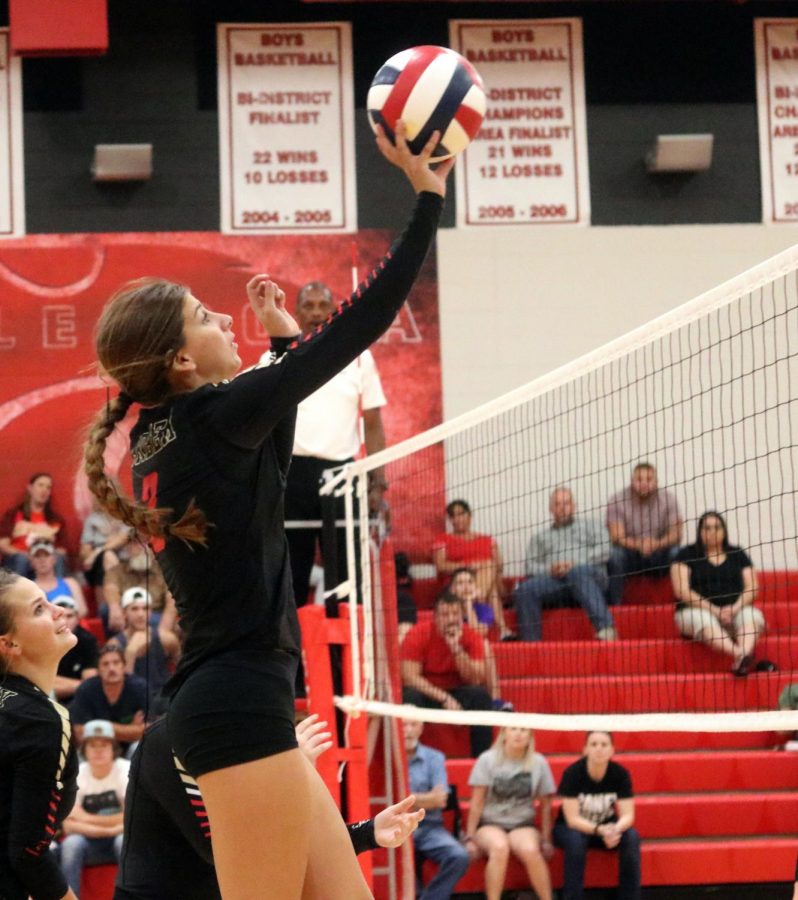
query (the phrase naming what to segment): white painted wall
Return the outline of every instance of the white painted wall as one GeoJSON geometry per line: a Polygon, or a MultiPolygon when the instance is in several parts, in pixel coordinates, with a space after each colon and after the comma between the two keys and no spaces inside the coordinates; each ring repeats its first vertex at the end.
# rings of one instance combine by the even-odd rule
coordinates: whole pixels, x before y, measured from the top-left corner
{"type": "MultiPolygon", "coordinates": [[[[632,462],[646,458],[658,466],[661,484],[673,487],[688,523],[685,539],[693,539],[696,517],[708,507],[728,511],[731,539],[749,548],[756,564],[766,569],[798,565],[794,536],[798,430],[798,318],[794,277],[768,297],[755,296],[734,309],[732,318],[721,315],[681,335],[679,346],[658,345],[651,359],[639,356],[631,373],[621,366],[603,368],[594,381],[584,380],[574,394],[554,394],[469,434],[447,440],[447,499],[464,495],[476,509],[475,529],[497,536],[511,572],[520,573],[529,530],[548,521],[548,492],[560,482],[573,486],[581,509],[602,519],[607,497],[628,483],[632,462]],[[734,338],[739,316],[746,322],[774,317],[772,322],[734,338]],[[619,400],[607,403],[599,399],[613,388],[619,400]],[[792,362],[771,366],[773,359],[792,355],[792,362]],[[711,346],[717,336],[729,338],[717,350],[711,346]],[[766,366],[766,375],[739,376],[766,366]],[[641,386],[640,374],[658,372],[641,386]]],[[[581,355],[675,307],[797,242],[798,231],[757,226],[676,227],[458,231],[442,232],[438,242],[445,418],[460,414],[581,355]]]]}
{"type": "Polygon", "coordinates": [[[444,419],[448,419],[512,389],[615,338],[728,279],[798,241],[798,229],[791,226],[719,225],[711,226],[540,228],[496,227],[470,231],[442,230],[438,240],[444,419]]]}

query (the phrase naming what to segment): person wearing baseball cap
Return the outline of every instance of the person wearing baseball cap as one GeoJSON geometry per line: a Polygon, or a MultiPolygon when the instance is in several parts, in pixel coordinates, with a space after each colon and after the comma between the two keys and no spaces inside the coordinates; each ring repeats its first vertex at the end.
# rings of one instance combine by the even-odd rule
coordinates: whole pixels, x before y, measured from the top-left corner
{"type": "MultiPolygon", "coordinates": [[[[151,614],[151,596],[145,588],[134,585],[123,592],[120,602],[124,617],[125,629],[111,638],[109,643],[116,643],[124,651],[126,672],[137,675],[147,681],[150,701],[156,701],[169,678],[180,653],[179,639],[168,626],[171,616],[160,616],[156,625],[151,614]]],[[[171,595],[167,595],[167,610],[173,602],[171,595]]]]}
{"type": "Polygon", "coordinates": [[[145,587],[149,594],[153,613],[164,609],[168,590],[163,575],[151,548],[137,540],[132,540],[128,547],[128,556],[106,572],[103,582],[103,593],[104,603],[100,608],[100,613],[106,623],[106,629],[109,636],[124,629],[124,618],[121,603],[121,597],[130,587],[145,587]]]}
{"type": "Polygon", "coordinates": [[[80,891],[82,869],[86,865],[119,863],[122,846],[124,798],[127,786],[130,762],[120,757],[113,722],[102,719],[94,719],[85,723],[82,736],[81,751],[85,759],[81,764],[77,776],[78,790],[74,808],[62,825],[66,836],[59,849],[61,867],[69,885],[76,894],[80,891]]]}
{"type": "Polygon", "coordinates": [[[38,540],[33,542],[30,548],[30,562],[34,573],[33,582],[43,590],[47,598],[51,603],[56,597],[63,596],[71,597],[75,602],[79,616],[84,617],[87,612],[87,608],[83,592],[76,579],[70,576],[60,577],[56,571],[57,551],[50,541],[38,540]]]}
{"type": "Polygon", "coordinates": [[[64,618],[77,639],[77,644],[60,660],[55,685],[55,694],[57,699],[67,706],[81,682],[97,674],[98,650],[97,641],[93,634],[81,626],[75,601],[71,596],[62,595],[54,598],[51,602],[64,610],[64,618]]]}

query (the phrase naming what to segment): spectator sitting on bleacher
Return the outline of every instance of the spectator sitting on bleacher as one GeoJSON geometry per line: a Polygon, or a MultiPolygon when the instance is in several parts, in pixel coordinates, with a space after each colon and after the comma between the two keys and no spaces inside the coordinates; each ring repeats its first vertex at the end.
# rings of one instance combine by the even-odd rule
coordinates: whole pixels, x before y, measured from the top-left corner
{"type": "Polygon", "coordinates": [[[101,508],[97,499],[92,495],[92,511],[84,521],[80,544],[80,558],[86,581],[95,590],[95,601],[98,608],[104,601],[103,586],[106,572],[118,565],[121,559],[127,557],[127,547],[130,541],[130,528],[111,516],[101,508]]]}
{"type": "Polygon", "coordinates": [[[127,760],[118,758],[119,750],[112,723],[103,719],[86,722],[81,750],[85,760],[80,766],[77,778],[78,787],[75,805],[63,824],[65,839],[56,849],[59,855],[61,868],[74,895],[81,896],[81,877],[84,866],[118,863],[120,856],[123,837],[123,808],[130,764],[127,760]]]}
{"type": "Polygon", "coordinates": [[[492,537],[471,531],[472,511],[466,500],[454,500],[447,505],[446,510],[453,532],[439,535],[434,542],[432,551],[433,561],[440,577],[447,578],[464,566],[472,569],[476,575],[478,599],[491,605],[500,640],[510,640],[515,637],[506,624],[502,604],[502,585],[501,581],[502,559],[497,543],[492,537]]]}
{"type": "Polygon", "coordinates": [[[56,698],[66,706],[83,680],[97,675],[98,649],[97,641],[93,634],[81,626],[75,602],[71,597],[59,596],[52,603],[64,609],[64,619],[77,639],[77,644],[62,657],[58,667],[54,688],[56,698]]]}
{"type": "Polygon", "coordinates": [[[56,570],[60,577],[67,573],[66,550],[59,545],[58,540],[65,522],[52,507],[53,479],[47,472],[33,473],[28,482],[24,499],[5,513],[0,520],[0,550],[4,567],[25,577],[32,578],[33,571],[29,559],[30,546],[37,541],[52,542],[57,547],[56,570]]]}
{"type": "Polygon", "coordinates": [[[148,623],[150,612],[150,598],[146,588],[134,587],[126,590],[121,599],[121,605],[125,621],[125,629],[109,639],[109,644],[117,644],[124,651],[126,672],[146,679],[151,700],[157,698],[173,671],[180,653],[180,642],[171,627],[174,617],[174,599],[167,592],[167,605],[157,624],[148,623]]]}
{"type": "Polygon", "coordinates": [[[456,884],[465,873],[469,864],[469,854],[463,846],[446,828],[443,819],[443,810],[448,806],[449,790],[444,753],[418,742],[424,727],[422,722],[409,720],[403,721],[403,731],[408,764],[408,777],[410,789],[415,798],[414,809],[425,809],[425,815],[414,835],[415,852],[423,859],[430,859],[438,865],[438,871],[426,886],[418,885],[418,900],[449,900],[456,884]]]}
{"type": "Polygon", "coordinates": [[[642,572],[650,576],[665,576],[669,565],[675,556],[682,538],[683,524],[676,499],[668,492],[658,487],[656,470],[650,463],[642,462],[635,466],[629,487],[612,497],[607,507],[606,522],[612,544],[608,563],[610,604],[615,606],[622,601],[624,581],[627,574],[642,572]]]}
{"type": "Polygon", "coordinates": [[[494,621],[492,607],[478,600],[475,574],[472,569],[465,567],[455,570],[447,590],[459,599],[464,622],[485,638],[485,654],[487,674],[486,683],[496,710],[513,711],[512,704],[502,699],[500,693],[498,674],[494,652],[488,639],[490,628],[494,621]]]}
{"type": "Polygon", "coordinates": [[[526,561],[527,578],[516,587],[514,597],[521,640],[541,641],[543,608],[564,606],[576,602],[589,617],[597,638],[601,640],[614,640],[616,636],[614,621],[605,596],[607,585],[606,563],[609,547],[605,532],[600,523],[588,518],[576,518],[572,492],[566,487],[557,487],[550,497],[551,524],[535,532],[529,542],[526,561]]]}
{"type": "Polygon", "coordinates": [[[494,610],[490,604],[480,599],[475,570],[466,566],[455,569],[452,573],[447,589],[460,600],[464,621],[472,628],[487,638],[491,627],[495,622],[494,610]]]}
{"type": "Polygon", "coordinates": [[[106,572],[103,586],[105,604],[99,609],[108,636],[124,630],[125,622],[121,604],[122,595],[131,587],[142,587],[148,589],[152,612],[160,613],[165,606],[168,589],[163,575],[152,550],[140,540],[133,538],[128,545],[128,557],[106,572]]]}
{"type": "Polygon", "coordinates": [[[95,719],[105,719],[113,724],[115,738],[125,752],[135,742],[139,740],[144,730],[147,694],[146,682],[137,676],[126,674],[124,654],[116,644],[108,644],[100,652],[97,675],[82,682],[75,693],[69,710],[75,736],[78,741],[82,741],[85,723],[95,719]]]}
{"type": "MultiPolygon", "coordinates": [[[[491,710],[492,699],[486,686],[487,672],[485,657],[484,638],[463,623],[459,599],[445,592],[437,598],[432,619],[421,621],[410,629],[400,647],[403,702],[427,708],[442,708],[452,710],[491,710]]],[[[489,726],[470,726],[471,754],[476,757],[490,746],[492,730],[489,726]]]]}
{"type": "Polygon", "coordinates": [[[466,832],[466,846],[474,858],[487,857],[485,872],[485,891],[487,900],[500,900],[504,887],[507,866],[511,852],[522,863],[539,900],[552,900],[552,891],[547,861],[554,854],[551,839],[551,798],[555,791],[555,783],[548,763],[543,755],[536,753],[533,732],[521,727],[503,727],[491,748],[476,760],[469,779],[472,790],[466,832]],[[534,827],[536,799],[540,800],[540,831],[534,827]]]}
{"type": "MultiPolygon", "coordinates": [[[[756,575],[750,558],[742,548],[730,545],[725,521],[719,513],[708,510],[699,519],[695,543],[681,549],[671,566],[672,585],[677,602],[675,617],[677,627],[683,636],[702,641],[713,649],[726,653],[733,658],[732,672],[738,676],[746,676],[753,666],[755,645],[765,626],[764,615],[753,605],[758,589],[756,575]]],[[[757,667],[763,672],[776,668],[765,659],[757,667]]]]}
{"type": "Polygon", "coordinates": [[[587,734],[583,757],[564,770],[558,792],[562,800],[562,806],[554,827],[554,841],[564,852],[564,880],[562,900],[582,900],[584,893],[584,873],[588,847],[617,851],[619,863],[618,900],[640,900],[640,837],[634,826],[635,812],[631,777],[627,769],[611,760],[614,750],[611,733],[593,730],[587,734]]]}
{"type": "Polygon", "coordinates": [[[34,574],[32,580],[45,594],[49,602],[53,602],[58,597],[65,596],[73,598],[79,617],[85,617],[87,613],[87,608],[82,589],[76,579],[70,576],[59,576],[56,571],[56,566],[58,555],[53,544],[47,541],[37,541],[30,547],[30,559],[34,574]]]}

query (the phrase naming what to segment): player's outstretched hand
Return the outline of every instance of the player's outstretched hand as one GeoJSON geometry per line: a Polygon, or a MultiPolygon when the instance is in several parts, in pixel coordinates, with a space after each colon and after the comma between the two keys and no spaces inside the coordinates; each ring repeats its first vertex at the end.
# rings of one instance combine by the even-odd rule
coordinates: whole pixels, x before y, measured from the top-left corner
{"type": "Polygon", "coordinates": [[[427,191],[436,193],[445,198],[447,176],[454,166],[455,158],[453,157],[438,164],[435,169],[431,169],[430,158],[440,139],[440,133],[436,130],[419,154],[413,154],[408,147],[406,139],[406,129],[403,122],[397,121],[395,133],[395,145],[390,142],[381,126],[377,126],[377,145],[383,155],[391,163],[404,171],[416,193],[427,191]]]}
{"type": "Polygon", "coordinates": [[[246,290],[249,302],[257,318],[271,337],[293,337],[299,334],[300,330],[296,322],[287,310],[285,294],[275,282],[271,281],[268,274],[260,274],[255,276],[247,283],[246,290]]]}
{"type": "Polygon", "coordinates": [[[316,760],[325,752],[331,748],[333,744],[331,732],[325,730],[328,726],[327,721],[319,721],[319,714],[312,714],[301,721],[296,727],[296,735],[300,750],[304,753],[311,763],[315,765],[316,760]]]}
{"type": "Polygon", "coordinates": [[[393,848],[401,846],[425,816],[425,809],[420,809],[414,812],[412,808],[415,802],[415,795],[410,795],[396,804],[388,807],[376,815],[374,822],[374,834],[376,842],[382,847],[393,848]]]}

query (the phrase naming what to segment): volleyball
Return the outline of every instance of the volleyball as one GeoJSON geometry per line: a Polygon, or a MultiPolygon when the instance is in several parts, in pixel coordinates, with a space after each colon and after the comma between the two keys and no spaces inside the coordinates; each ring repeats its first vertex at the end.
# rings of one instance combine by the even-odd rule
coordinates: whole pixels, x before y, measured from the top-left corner
{"type": "Polygon", "coordinates": [[[471,63],[458,53],[448,48],[428,45],[410,48],[394,55],[380,68],[373,80],[367,98],[367,109],[372,130],[381,125],[392,143],[397,120],[404,120],[409,149],[415,154],[419,154],[435,129],[440,132],[441,138],[431,157],[432,161],[442,161],[464,150],[476,134],[485,115],[486,99],[482,79],[471,63]]]}

